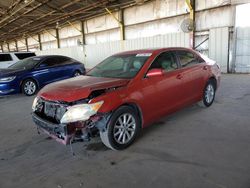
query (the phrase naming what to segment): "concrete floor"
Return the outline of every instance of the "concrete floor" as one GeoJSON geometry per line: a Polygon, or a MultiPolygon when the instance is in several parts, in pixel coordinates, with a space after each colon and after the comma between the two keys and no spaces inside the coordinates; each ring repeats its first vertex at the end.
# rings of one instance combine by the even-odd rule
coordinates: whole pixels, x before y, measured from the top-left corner
{"type": "Polygon", "coordinates": [[[33,97],[26,97],[22,95],[18,95],[2,98],[0,100],[0,188],[14,188],[12,187],[25,188],[33,187],[40,188],[46,187],[53,188],[70,188],[85,187],[89,188],[114,187],[139,187],[198,188],[250,188],[250,75],[223,75],[222,83],[213,106],[207,109],[201,108],[196,105],[187,108],[171,116],[167,117],[143,131],[139,139],[131,147],[124,151],[116,152],[107,149],[97,139],[88,145],[81,143],[74,144],[75,158],[71,155],[69,147],[63,146],[43,135],[37,135],[36,130],[30,115],[33,97]]]}

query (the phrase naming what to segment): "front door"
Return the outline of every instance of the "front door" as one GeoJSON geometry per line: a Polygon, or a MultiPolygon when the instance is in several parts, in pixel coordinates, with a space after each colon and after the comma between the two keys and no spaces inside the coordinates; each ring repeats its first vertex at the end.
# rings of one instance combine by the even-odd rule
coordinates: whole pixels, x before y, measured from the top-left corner
{"type": "Polygon", "coordinates": [[[180,104],[183,93],[181,91],[182,83],[182,79],[179,77],[180,73],[180,69],[178,69],[178,65],[176,57],[174,53],[170,52],[164,52],[158,56],[150,66],[149,70],[156,69],[162,69],[164,72],[164,74],[159,76],[154,76],[146,78],[143,81],[142,93],[144,94],[144,98],[143,109],[145,109],[143,113],[146,122],[151,122],[155,119],[167,114],[167,113],[175,110],[180,104]]]}

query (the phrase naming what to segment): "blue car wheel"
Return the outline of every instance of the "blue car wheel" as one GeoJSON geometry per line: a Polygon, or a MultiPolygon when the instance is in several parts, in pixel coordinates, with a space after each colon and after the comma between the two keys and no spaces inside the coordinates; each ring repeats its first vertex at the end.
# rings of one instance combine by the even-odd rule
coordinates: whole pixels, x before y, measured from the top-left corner
{"type": "Polygon", "coordinates": [[[24,81],[22,85],[22,91],[25,95],[30,96],[34,95],[37,91],[38,87],[36,81],[32,80],[33,79],[28,79],[24,81]]]}

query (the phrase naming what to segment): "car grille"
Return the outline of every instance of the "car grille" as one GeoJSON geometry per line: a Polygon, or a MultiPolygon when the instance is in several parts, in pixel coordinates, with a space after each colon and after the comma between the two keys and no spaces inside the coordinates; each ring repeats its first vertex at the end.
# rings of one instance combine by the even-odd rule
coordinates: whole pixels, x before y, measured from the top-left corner
{"type": "Polygon", "coordinates": [[[50,122],[59,124],[61,119],[66,111],[67,111],[67,105],[59,104],[60,103],[46,101],[42,99],[39,99],[36,106],[36,110],[35,113],[42,118],[50,121],[50,122]]]}

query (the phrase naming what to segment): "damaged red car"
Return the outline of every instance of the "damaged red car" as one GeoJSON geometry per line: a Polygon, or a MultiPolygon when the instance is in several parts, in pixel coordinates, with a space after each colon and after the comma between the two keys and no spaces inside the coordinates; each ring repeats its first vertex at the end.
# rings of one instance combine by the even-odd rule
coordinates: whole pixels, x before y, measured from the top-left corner
{"type": "Polygon", "coordinates": [[[68,144],[77,141],[86,141],[98,135],[106,146],[112,149],[117,150],[125,149],[132,144],[141,130],[161,118],[191,104],[199,102],[208,107],[213,103],[216,91],[220,83],[220,69],[216,62],[208,58],[193,50],[185,48],[164,48],[158,49],[139,50],[119,53],[109,57],[89,71],[86,75],[50,84],[44,87],[38,94],[33,103],[32,109],[33,109],[32,117],[38,129],[43,131],[61,143],[68,144]]]}

